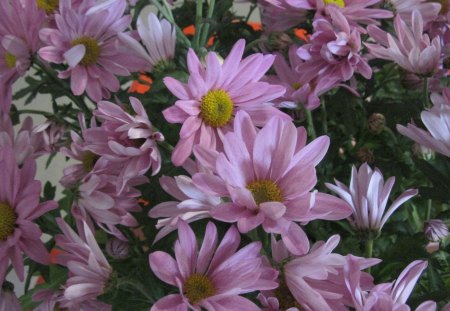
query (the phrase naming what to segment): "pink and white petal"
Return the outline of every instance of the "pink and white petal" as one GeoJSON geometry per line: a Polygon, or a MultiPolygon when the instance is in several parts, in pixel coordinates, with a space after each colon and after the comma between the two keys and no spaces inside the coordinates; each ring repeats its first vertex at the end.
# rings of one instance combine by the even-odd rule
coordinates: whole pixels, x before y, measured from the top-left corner
{"type": "Polygon", "coordinates": [[[164,297],[160,299],[151,307],[150,311],[188,311],[188,306],[183,300],[182,296],[179,294],[173,294],[164,297]]]}
{"type": "Polygon", "coordinates": [[[179,272],[177,264],[175,260],[168,254],[164,252],[160,251],[156,251],[149,255],[149,261],[150,267],[155,275],[161,280],[173,286],[177,286],[176,278],[179,277],[180,272],[179,272]]]}
{"type": "Polygon", "coordinates": [[[303,255],[308,253],[310,245],[307,235],[299,225],[291,221],[291,225],[287,228],[286,232],[282,234],[282,238],[283,242],[289,251],[290,252],[295,255],[303,255]]]}

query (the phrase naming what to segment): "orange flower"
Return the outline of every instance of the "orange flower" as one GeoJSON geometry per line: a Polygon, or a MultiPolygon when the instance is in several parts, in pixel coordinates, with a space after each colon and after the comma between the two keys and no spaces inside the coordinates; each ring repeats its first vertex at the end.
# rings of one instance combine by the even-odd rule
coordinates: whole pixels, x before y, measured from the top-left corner
{"type": "Polygon", "coordinates": [[[262,31],[262,24],[257,22],[247,22],[248,25],[251,26],[254,31],[262,31]]]}
{"type": "Polygon", "coordinates": [[[146,207],[147,206],[151,203],[150,202],[142,198],[139,198],[138,201],[139,204],[141,204],[146,207]]]}
{"type": "MultiPolygon", "coordinates": [[[[187,36],[189,37],[193,37],[195,34],[195,32],[196,30],[194,25],[189,25],[183,29],[183,33],[187,36]]],[[[213,45],[214,41],[214,37],[212,36],[211,36],[208,41],[206,46],[209,47],[211,47],[213,45]]]]}
{"type": "Polygon", "coordinates": [[[141,73],[138,79],[138,80],[133,81],[133,82],[128,92],[131,93],[145,94],[147,92],[151,89],[151,85],[153,81],[150,77],[143,73],[141,73]]]}
{"type": "Polygon", "coordinates": [[[297,38],[306,42],[309,40],[310,36],[306,30],[301,28],[295,28],[294,31],[294,33],[297,38]]]}

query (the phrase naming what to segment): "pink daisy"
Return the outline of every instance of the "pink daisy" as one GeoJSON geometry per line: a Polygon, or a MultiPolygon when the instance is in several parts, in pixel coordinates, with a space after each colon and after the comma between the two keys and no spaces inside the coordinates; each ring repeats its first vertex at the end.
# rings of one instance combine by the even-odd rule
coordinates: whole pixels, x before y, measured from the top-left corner
{"type": "Polygon", "coordinates": [[[267,233],[280,233],[291,252],[300,254],[306,252],[309,245],[307,236],[296,222],[306,223],[316,219],[338,220],[349,216],[351,212],[350,207],[343,201],[330,195],[311,190],[317,183],[315,167],[325,155],[329,145],[329,138],[323,135],[306,146],[306,131],[303,127],[298,129],[289,121],[284,121],[278,117],[273,117],[258,133],[249,115],[245,112],[239,112],[234,123],[234,132],[227,133],[223,139],[224,153],[212,151],[200,145],[196,146],[195,153],[198,162],[217,174],[199,173],[193,176],[194,184],[209,195],[225,197],[227,202],[214,206],[210,213],[213,218],[230,223],[237,222],[238,231],[245,233],[261,225],[267,233]]]}
{"type": "MultiPolygon", "coordinates": [[[[271,245],[273,260],[276,265],[280,265],[279,287],[271,291],[265,291],[258,297],[264,306],[263,311],[295,311],[306,310],[335,311],[339,310],[346,311],[352,303],[351,296],[346,292],[344,274],[344,266],[346,262],[346,257],[332,252],[339,242],[339,235],[333,235],[327,242],[321,241],[314,244],[308,253],[297,256],[291,254],[282,241],[278,241],[272,236],[271,245]]],[[[358,275],[362,287],[369,290],[373,285],[373,279],[369,274],[363,272],[358,275]]],[[[372,266],[381,261],[377,259],[369,259],[354,257],[360,265],[360,270],[372,266]]]]}
{"type": "Polygon", "coordinates": [[[75,305],[71,304],[64,296],[64,291],[62,290],[44,289],[46,290],[40,290],[35,293],[32,298],[34,302],[41,302],[33,311],[55,311],[59,310],[76,311],[108,311],[112,310],[112,306],[97,300],[93,300],[85,301],[79,304],[75,305]]]}
{"type": "Polygon", "coordinates": [[[24,1],[1,1],[0,4],[0,110],[8,112],[11,105],[11,87],[14,82],[27,71],[30,65],[30,58],[37,50],[40,44],[38,33],[41,26],[45,19],[45,14],[36,6],[36,1],[30,0],[24,1]]]}
{"type": "Polygon", "coordinates": [[[4,281],[5,274],[10,262],[11,262],[20,280],[24,281],[24,265],[22,256],[22,252],[26,254],[30,259],[42,264],[49,264],[49,255],[41,239],[42,232],[39,228],[33,221],[41,216],[58,207],[55,201],[49,201],[40,203],[41,183],[34,179],[36,172],[36,162],[32,159],[28,159],[22,163],[21,169],[17,165],[13,150],[8,146],[0,149],[0,169],[4,182],[0,182],[0,284],[4,281]]]}
{"type": "Polygon", "coordinates": [[[59,77],[63,79],[71,77],[71,90],[76,95],[81,95],[85,91],[92,100],[97,101],[110,96],[110,92],[115,92],[119,90],[120,84],[116,76],[129,76],[131,71],[137,71],[144,68],[145,64],[139,57],[130,56],[129,51],[119,44],[118,34],[126,30],[132,20],[130,15],[123,16],[127,5],[124,0],[120,0],[104,5],[100,4],[91,8],[86,12],[80,12],[67,7],[61,8],[60,13],[55,15],[56,29],[48,28],[42,29],[40,33],[41,40],[47,45],[39,50],[39,55],[46,61],[58,64],[67,63],[69,68],[59,73],[59,77]]]}
{"type": "Polygon", "coordinates": [[[421,12],[423,18],[424,24],[434,21],[438,16],[441,9],[441,4],[436,2],[431,2],[424,0],[389,0],[390,4],[394,7],[396,14],[410,26],[414,25],[411,17],[414,10],[421,12]]]}
{"type": "MultiPolygon", "coordinates": [[[[406,301],[410,295],[420,275],[427,268],[427,262],[419,260],[414,261],[404,269],[395,282],[379,284],[369,290],[361,288],[360,281],[361,269],[363,268],[356,257],[348,255],[344,270],[346,281],[346,286],[348,291],[351,295],[353,301],[353,305],[356,311],[381,311],[404,310],[410,310],[406,303],[406,301]]],[[[436,310],[436,303],[432,301],[426,301],[419,306],[415,311],[432,311],[436,310]]]]}
{"type": "Polygon", "coordinates": [[[404,69],[412,73],[424,76],[431,76],[439,70],[441,59],[441,44],[438,36],[431,40],[428,34],[424,34],[424,27],[423,18],[420,11],[414,10],[412,13],[412,26],[408,26],[404,20],[398,15],[395,17],[394,26],[397,37],[394,37],[390,34],[373,25],[368,26],[368,33],[379,44],[365,43],[371,54],[375,57],[392,61],[396,63],[404,69]]]}
{"type": "Polygon", "coordinates": [[[63,233],[62,235],[56,235],[55,239],[58,247],[64,251],[57,258],[58,263],[68,268],[69,272],[69,277],[65,284],[64,298],[67,299],[67,304],[61,306],[71,308],[77,306],[86,302],[93,301],[104,292],[106,286],[111,277],[112,269],[99,247],[91,230],[87,224],[83,222],[78,229],[79,235],[70,228],[60,217],[55,220],[63,233]]]}
{"type": "Polygon", "coordinates": [[[237,112],[243,110],[247,112],[258,126],[264,125],[271,116],[277,115],[286,120],[290,120],[289,116],[281,112],[268,102],[279,97],[285,92],[284,87],[259,81],[271,66],[274,60],[274,55],[254,54],[241,60],[246,42],[242,38],[234,46],[222,65],[216,53],[210,52],[206,57],[206,65],[202,64],[192,49],[188,53],[187,62],[190,75],[187,85],[167,76],[164,80],[167,87],[179,100],[172,106],[162,112],[169,123],[182,123],[179,140],[172,155],[172,162],[179,167],[190,156],[194,145],[201,144],[206,148],[222,150],[221,138],[231,130],[234,117],[237,112]]]}
{"type": "Polygon", "coordinates": [[[380,231],[391,215],[405,202],[419,193],[417,189],[409,189],[402,193],[390,206],[386,211],[387,202],[395,182],[395,177],[390,177],[384,184],[384,179],[382,174],[379,169],[372,170],[368,164],[364,163],[358,170],[353,165],[351,179],[349,187],[336,180],[336,185],[328,183],[325,184],[328,188],[337,194],[351,206],[353,212],[349,219],[350,223],[355,229],[363,231],[372,232],[376,234],[380,231]]]}
{"type": "Polygon", "coordinates": [[[421,113],[421,119],[428,131],[422,129],[413,124],[408,124],[406,127],[398,124],[397,129],[401,134],[406,136],[421,145],[431,149],[444,155],[450,158],[450,89],[446,88],[441,95],[437,93],[433,93],[431,96],[431,100],[433,103],[433,107],[421,113]]]}
{"type": "Polygon", "coordinates": [[[175,245],[175,261],[169,254],[159,251],[151,253],[149,257],[150,267],[159,279],[171,285],[178,287],[180,294],[171,294],[160,299],[152,306],[151,311],[186,311],[190,308],[196,311],[200,311],[202,308],[210,311],[231,310],[260,311],[259,307],[249,300],[239,295],[259,290],[268,290],[277,287],[275,280],[277,276],[277,272],[265,263],[259,253],[261,249],[261,242],[252,243],[237,251],[240,243],[240,237],[238,232],[233,226],[228,230],[218,247],[217,229],[213,223],[208,223],[200,251],[197,246],[197,241],[193,231],[184,221],[179,221],[179,238],[175,245]]]}

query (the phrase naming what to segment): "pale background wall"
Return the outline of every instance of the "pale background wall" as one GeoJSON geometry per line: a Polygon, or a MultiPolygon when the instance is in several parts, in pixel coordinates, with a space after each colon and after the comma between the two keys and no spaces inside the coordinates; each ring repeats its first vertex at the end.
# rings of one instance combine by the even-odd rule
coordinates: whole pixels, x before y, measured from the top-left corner
{"type": "MultiPolygon", "coordinates": [[[[41,180],[43,186],[48,180],[54,185],[58,185],[57,196],[61,195],[61,189],[58,182],[62,176],[63,168],[68,165],[65,159],[62,155],[57,155],[53,160],[49,168],[46,171],[45,167],[48,157],[44,156],[38,159],[38,169],[36,179],[41,180]]],[[[51,111],[51,96],[39,94],[32,103],[24,107],[24,100],[15,101],[18,109],[36,109],[40,110],[51,111]]],[[[23,287],[23,283],[20,282],[14,272],[11,272],[6,279],[15,285],[15,291],[18,296],[22,295],[24,291],[23,287]]],[[[241,15],[246,15],[249,10],[250,4],[248,3],[235,3],[233,9],[241,15]]],[[[21,89],[25,87],[24,78],[17,80],[13,87],[13,92],[21,89]]],[[[45,122],[45,117],[38,115],[30,115],[33,119],[35,125],[45,122]]],[[[250,19],[252,21],[259,21],[260,19],[258,10],[254,10],[250,19]]],[[[155,9],[150,6],[144,10],[144,13],[155,9]]]]}

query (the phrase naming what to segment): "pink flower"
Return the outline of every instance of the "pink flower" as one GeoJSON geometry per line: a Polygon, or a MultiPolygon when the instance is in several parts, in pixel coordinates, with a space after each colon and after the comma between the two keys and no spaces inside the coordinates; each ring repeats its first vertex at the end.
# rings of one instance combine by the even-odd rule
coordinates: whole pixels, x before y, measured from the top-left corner
{"type": "Polygon", "coordinates": [[[44,123],[35,127],[32,132],[42,136],[42,146],[46,153],[53,153],[59,151],[60,146],[60,142],[64,136],[65,132],[65,128],[64,125],[54,120],[49,120],[44,123]]]}
{"type": "Polygon", "coordinates": [[[40,44],[38,33],[41,26],[45,19],[45,14],[37,8],[36,1],[27,0],[29,1],[1,1],[0,4],[0,110],[8,112],[11,105],[11,87],[14,82],[27,71],[30,65],[30,58],[37,50],[40,44]]]}
{"type": "Polygon", "coordinates": [[[41,183],[34,179],[36,172],[36,164],[34,160],[28,159],[22,163],[21,169],[17,165],[13,150],[7,146],[0,149],[0,170],[2,173],[3,182],[0,183],[0,284],[4,281],[5,274],[10,262],[11,262],[20,280],[24,281],[24,268],[22,252],[26,254],[32,260],[42,264],[49,264],[49,256],[45,247],[40,238],[42,233],[38,226],[33,221],[41,216],[58,207],[55,201],[49,201],[40,203],[41,183]]]}
{"type": "Polygon", "coordinates": [[[421,113],[421,118],[428,131],[422,129],[413,124],[409,124],[405,127],[398,124],[397,129],[401,134],[406,136],[419,144],[431,149],[444,155],[450,158],[450,124],[449,120],[450,116],[450,91],[447,87],[441,95],[434,93],[430,96],[433,103],[433,107],[421,113]]]}
{"type": "MultiPolygon", "coordinates": [[[[291,254],[282,241],[278,241],[272,236],[271,244],[273,261],[282,267],[279,279],[280,286],[272,291],[265,291],[258,297],[264,306],[263,311],[283,311],[318,310],[323,311],[348,310],[352,302],[351,297],[345,290],[344,268],[346,257],[332,252],[339,242],[339,235],[333,235],[327,242],[322,241],[315,243],[308,252],[298,256],[291,254]]],[[[377,264],[381,260],[354,257],[360,265],[360,270],[377,264]]],[[[369,289],[373,286],[372,278],[369,274],[362,272],[359,276],[358,282],[362,283],[364,288],[369,289]]]]}
{"type": "Polygon", "coordinates": [[[8,288],[8,286],[0,286],[0,311],[22,311],[21,305],[14,292],[13,289],[8,288]]]}
{"type": "Polygon", "coordinates": [[[167,76],[164,80],[167,87],[179,100],[172,106],[162,112],[169,123],[183,123],[180,133],[180,138],[172,155],[172,162],[178,166],[182,165],[192,152],[193,145],[201,144],[206,148],[222,150],[221,138],[231,130],[234,116],[239,110],[247,111],[257,125],[261,126],[265,124],[271,116],[277,115],[286,120],[291,118],[275,108],[268,102],[281,96],[285,91],[283,87],[259,81],[271,66],[274,59],[273,55],[255,54],[241,60],[244,51],[245,41],[241,39],[234,46],[222,65],[220,64],[218,56],[212,51],[206,57],[206,66],[202,65],[193,50],[189,50],[187,62],[190,75],[187,85],[167,76]]]}
{"type": "Polygon", "coordinates": [[[127,185],[119,195],[116,190],[116,185],[120,182],[118,177],[106,173],[98,174],[91,173],[82,180],[78,190],[77,198],[73,204],[72,213],[77,219],[85,221],[92,226],[92,220],[104,231],[115,236],[120,239],[127,240],[116,226],[120,224],[129,227],[135,227],[139,224],[130,212],[139,212],[141,209],[137,202],[137,198],[141,195],[140,191],[133,188],[133,184],[127,185]]]}
{"type": "Polygon", "coordinates": [[[439,219],[431,219],[427,221],[426,220],[424,231],[429,241],[437,242],[446,238],[449,233],[449,229],[445,222],[439,219]]]}
{"type": "Polygon", "coordinates": [[[101,126],[88,129],[83,132],[84,137],[87,145],[87,149],[115,165],[119,164],[122,168],[119,175],[119,182],[116,189],[120,193],[128,182],[134,178],[145,175],[150,168],[152,169],[152,175],[158,174],[161,166],[161,156],[156,143],[164,140],[164,136],[159,132],[155,131],[141,102],[136,98],[130,96],[130,102],[135,115],[129,114],[120,106],[110,102],[102,101],[97,104],[97,109],[92,113],[102,122],[101,126]]]}
{"type": "Polygon", "coordinates": [[[233,226],[228,230],[218,247],[217,229],[213,223],[208,223],[200,251],[197,246],[197,241],[193,231],[184,221],[179,221],[179,239],[175,244],[175,260],[168,254],[161,251],[157,251],[150,254],[149,259],[150,267],[159,279],[171,285],[178,287],[180,294],[171,294],[160,299],[152,306],[151,311],[173,310],[186,311],[190,308],[197,311],[203,308],[210,311],[229,310],[237,310],[256,311],[260,310],[253,302],[239,295],[259,290],[268,290],[276,287],[277,272],[265,263],[263,259],[259,254],[261,247],[261,242],[252,242],[237,252],[240,242],[239,232],[233,226]]]}
{"type": "Polygon", "coordinates": [[[63,79],[71,77],[71,90],[76,95],[81,95],[85,91],[92,100],[97,101],[110,96],[110,92],[117,92],[121,86],[115,75],[124,76],[130,75],[130,71],[137,71],[145,65],[140,58],[133,56],[120,45],[118,39],[118,34],[123,32],[128,27],[132,16],[123,16],[127,5],[124,0],[113,2],[109,2],[105,5],[100,4],[91,8],[86,12],[79,12],[67,7],[61,8],[60,13],[55,15],[57,29],[47,28],[41,30],[40,35],[43,42],[47,45],[39,50],[39,55],[45,60],[52,63],[61,64],[67,62],[69,68],[59,73],[59,77],[63,79]]]}
{"type": "Polygon", "coordinates": [[[60,290],[47,289],[43,290],[40,290],[35,293],[32,298],[34,302],[42,302],[32,311],[53,311],[57,310],[78,311],[111,311],[112,306],[97,300],[88,300],[76,305],[71,304],[69,300],[64,297],[64,291],[60,290]]]}
{"type": "Polygon", "coordinates": [[[274,116],[258,133],[249,115],[240,111],[235,118],[234,131],[226,134],[223,140],[225,152],[219,153],[208,149],[200,145],[195,148],[195,154],[200,164],[212,170],[216,175],[205,173],[198,173],[193,176],[194,184],[208,195],[227,197],[226,202],[213,207],[210,213],[213,218],[230,223],[237,222],[238,231],[245,233],[261,225],[266,232],[280,234],[292,253],[305,253],[309,246],[307,236],[296,222],[307,222],[317,219],[337,220],[349,216],[351,212],[350,207],[345,202],[330,195],[318,192],[311,192],[317,181],[315,167],[324,156],[328,148],[329,140],[328,136],[321,136],[306,146],[306,129],[297,128],[290,122],[274,116]]]}
{"type": "Polygon", "coordinates": [[[384,184],[384,179],[382,174],[376,167],[373,171],[368,164],[364,163],[358,170],[353,165],[351,179],[349,187],[336,180],[335,181],[336,185],[328,183],[325,184],[329,189],[336,193],[351,206],[353,213],[348,219],[354,228],[360,230],[378,233],[392,214],[405,202],[414,196],[418,193],[417,189],[409,189],[402,193],[391,205],[386,211],[387,202],[395,181],[395,177],[390,177],[384,184]]]}
{"type": "Polygon", "coordinates": [[[379,44],[365,43],[371,54],[375,57],[392,61],[396,63],[404,69],[410,72],[421,75],[432,76],[439,68],[441,56],[441,46],[438,36],[431,41],[429,36],[423,33],[423,19],[419,10],[412,11],[412,25],[410,28],[403,19],[398,15],[395,17],[394,26],[397,38],[375,26],[371,25],[367,27],[369,35],[379,44]]]}
{"type": "Polygon", "coordinates": [[[355,73],[360,73],[365,79],[370,79],[372,74],[371,68],[368,64],[366,59],[361,56],[361,36],[359,31],[351,27],[342,13],[333,6],[328,9],[331,17],[331,22],[323,18],[318,18],[313,22],[314,32],[309,42],[298,49],[297,54],[304,62],[297,66],[297,71],[302,72],[303,77],[307,78],[304,82],[309,82],[315,79],[320,82],[322,79],[331,80],[325,84],[337,86],[340,82],[350,80],[355,73]]]}
{"type": "Polygon", "coordinates": [[[281,32],[285,31],[307,20],[308,11],[302,7],[296,7],[292,5],[287,1],[267,0],[257,1],[261,8],[261,20],[264,26],[264,30],[268,32],[280,31],[281,32]]]}
{"type": "MultiPolygon", "coordinates": [[[[344,270],[346,281],[346,286],[348,291],[351,295],[353,302],[353,306],[356,311],[381,311],[404,310],[409,310],[406,301],[413,290],[416,283],[420,275],[428,265],[426,261],[417,260],[408,265],[399,276],[395,282],[391,283],[384,283],[376,286],[369,290],[361,289],[360,282],[361,266],[354,256],[348,255],[344,270]]],[[[436,303],[431,301],[426,301],[419,306],[415,311],[432,311],[436,310],[436,303]]]]}
{"type": "Polygon", "coordinates": [[[173,59],[175,54],[176,34],[175,28],[165,19],[159,20],[154,13],[150,12],[146,18],[146,23],[143,19],[143,15],[139,15],[137,22],[137,28],[139,35],[147,50],[147,51],[135,40],[130,36],[122,34],[119,35],[124,44],[135,51],[141,58],[145,59],[148,65],[147,71],[152,71],[156,68],[164,66],[167,61],[173,59]]]}
{"type": "Polygon", "coordinates": [[[106,286],[111,277],[112,269],[99,247],[91,230],[87,224],[83,222],[78,230],[79,236],[60,217],[55,220],[64,234],[55,236],[55,239],[58,247],[64,251],[57,258],[58,263],[68,268],[69,272],[69,277],[65,284],[64,298],[67,299],[67,304],[60,306],[71,308],[77,306],[85,302],[95,300],[97,296],[103,294],[106,286]]]}
{"type": "Polygon", "coordinates": [[[425,0],[390,0],[390,2],[393,6],[397,15],[411,27],[414,25],[411,17],[414,10],[421,12],[424,24],[426,24],[435,20],[436,20],[441,9],[441,4],[434,2],[429,2],[425,0]]]}

